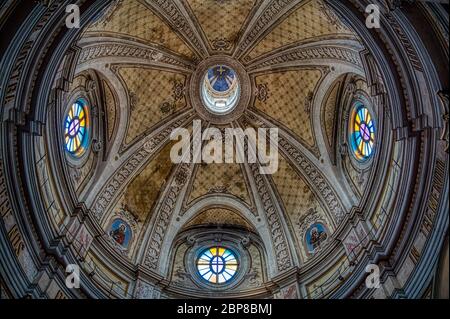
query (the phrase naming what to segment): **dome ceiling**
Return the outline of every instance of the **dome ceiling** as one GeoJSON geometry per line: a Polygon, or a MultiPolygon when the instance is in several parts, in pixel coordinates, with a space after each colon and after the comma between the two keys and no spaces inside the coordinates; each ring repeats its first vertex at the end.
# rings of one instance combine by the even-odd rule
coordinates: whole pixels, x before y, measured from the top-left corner
{"type": "MultiPolygon", "coordinates": [[[[304,244],[305,219],[312,218],[325,224],[328,234],[332,233],[352,206],[357,204],[361,194],[356,191],[358,187],[350,177],[359,173],[350,165],[347,173],[333,166],[336,149],[337,94],[342,94],[343,77],[358,76],[365,81],[359,53],[363,48],[355,34],[321,1],[294,1],[281,8],[273,7],[269,1],[185,1],[174,7],[159,6],[157,1],[116,1],[86,28],[78,42],[81,50],[76,73],[95,72],[101,81],[101,94],[106,106],[106,128],[109,140],[107,147],[108,158],[113,164],[96,170],[96,178],[85,184],[75,184],[80,195],[92,209],[100,224],[107,229],[118,212],[125,211],[136,224],[134,238],[125,254],[132,262],[141,260],[153,270],[165,273],[158,255],[150,261],[141,252],[156,244],[155,254],[171,240],[165,230],[169,225],[164,216],[179,211],[180,216],[208,202],[224,210],[232,206],[247,210],[257,222],[251,229],[266,227],[267,236],[285,247],[277,258],[279,270],[294,263],[296,259],[306,262],[311,256],[304,244]],[[169,154],[175,142],[167,142],[168,132],[181,126],[192,132],[194,120],[201,121],[203,127],[218,127],[224,138],[225,128],[279,128],[281,143],[277,173],[267,176],[259,175],[251,165],[242,163],[222,164],[172,164],[169,154]],[[268,210],[274,213],[268,221],[263,213],[268,210]],[[265,191],[270,193],[271,201],[267,202],[265,191]]],[[[204,223],[211,225],[212,214],[206,218],[190,217],[184,222],[177,218],[178,230],[204,223]]],[[[237,218],[225,213],[218,220],[218,225],[235,225],[237,218]]],[[[362,177],[366,180],[370,172],[369,166],[362,177]]],[[[74,81],[70,92],[79,84],[74,81]]]]}
{"type": "MultiPolygon", "coordinates": [[[[36,140],[36,153],[46,159],[38,167],[36,177],[44,185],[40,191],[55,228],[62,229],[79,242],[80,262],[100,270],[125,296],[141,282],[164,284],[169,295],[205,297],[215,292],[224,297],[244,296],[271,297],[273,282],[283,296],[314,298],[321,287],[341,276],[342,268],[350,272],[363,245],[375,245],[372,236],[385,237],[386,220],[397,217],[389,213],[400,198],[392,193],[403,182],[398,173],[408,161],[404,153],[410,150],[401,137],[410,129],[392,121],[400,121],[388,99],[386,80],[407,83],[402,79],[382,77],[382,70],[362,39],[327,2],[321,0],[287,1],[237,0],[116,0],[98,11],[79,33],[60,64],[53,83],[56,92],[50,100],[43,137],[36,140]],[[213,128],[214,138],[226,144],[229,132],[268,132],[265,136],[251,137],[241,145],[245,155],[264,145],[256,161],[240,161],[237,153],[230,156],[232,163],[208,163],[205,158],[211,139],[200,136],[213,128]],[[186,260],[198,260],[193,250],[204,253],[212,250],[218,247],[208,258],[217,262],[216,269],[233,269],[233,274],[200,279],[195,264],[186,266],[186,260]],[[262,153],[276,163],[275,170],[266,175],[262,153]],[[179,162],[174,161],[174,149],[179,145],[183,153],[179,162]],[[212,285],[214,280],[229,284],[228,289],[220,289],[212,285]],[[145,274],[145,279],[136,280],[135,269],[145,274]],[[233,256],[233,264],[225,264],[228,255],[233,256]],[[86,131],[89,138],[77,141],[86,131]],[[66,124],[65,131],[58,128],[62,123],[66,124]],[[302,292],[296,285],[302,281],[302,292]]],[[[226,159],[224,147],[219,154],[226,159]]]]}
{"type": "MultiPolygon", "coordinates": [[[[288,152],[280,152],[279,172],[267,178],[275,197],[280,199],[278,208],[291,229],[299,249],[302,239],[298,238],[300,222],[309,212],[314,211],[327,221],[331,231],[359,196],[351,192],[352,186],[333,182],[341,178],[341,173],[331,169],[331,150],[335,140],[333,125],[336,109],[327,109],[324,93],[333,82],[345,73],[362,74],[358,51],[362,48],[353,32],[339,21],[336,15],[321,1],[295,1],[277,12],[268,3],[260,1],[185,1],[177,8],[167,8],[152,1],[133,0],[115,2],[84,31],[79,43],[82,49],[77,71],[96,70],[102,79],[102,90],[107,106],[107,126],[110,139],[110,157],[115,157],[116,164],[103,170],[100,178],[91,182],[82,193],[98,212],[99,222],[106,223],[113,212],[124,209],[133,215],[139,223],[151,228],[151,222],[164,199],[164,193],[170,186],[171,175],[179,174],[180,169],[170,162],[169,155],[172,143],[153,150],[128,172],[126,180],[112,193],[108,193],[107,204],[101,196],[120,172],[120,165],[127,165],[149,138],[168,127],[181,125],[192,131],[192,119],[206,120],[197,113],[189,96],[191,81],[198,70],[197,63],[214,55],[220,62],[220,55],[242,66],[251,81],[252,97],[244,112],[237,118],[223,121],[221,130],[227,127],[280,127],[283,136],[300,150],[313,166],[333,174],[322,178],[329,186],[328,196],[316,189],[309,172],[297,167],[288,152]],[[270,23],[263,23],[270,13],[274,15],[270,23]],[[183,12],[182,16],[170,16],[174,11],[183,12]],[[314,118],[316,114],[326,114],[327,118],[314,118]],[[300,57],[290,63],[290,56],[300,57]]],[[[244,164],[193,164],[187,169],[182,210],[186,210],[200,200],[209,196],[229,198],[245,205],[257,216],[260,199],[251,185],[255,178],[244,164]]],[[[337,96],[338,84],[331,95],[337,96]]],[[[230,80],[221,84],[234,85],[230,80]]]]}

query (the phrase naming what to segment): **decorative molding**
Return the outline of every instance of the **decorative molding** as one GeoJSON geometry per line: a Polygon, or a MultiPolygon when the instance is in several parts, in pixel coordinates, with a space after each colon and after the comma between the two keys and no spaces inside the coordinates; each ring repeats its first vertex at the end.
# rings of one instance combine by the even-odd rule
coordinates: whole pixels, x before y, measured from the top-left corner
{"type": "Polygon", "coordinates": [[[258,59],[248,66],[248,72],[255,72],[265,68],[272,68],[286,63],[298,61],[304,61],[320,59],[336,60],[352,64],[358,67],[362,67],[361,60],[357,51],[353,49],[329,45],[323,45],[319,46],[307,47],[302,46],[286,50],[276,54],[272,54],[268,57],[258,59]]]}
{"type": "Polygon", "coordinates": [[[418,71],[423,72],[423,67],[419,57],[418,56],[416,51],[408,37],[405,33],[401,25],[397,21],[397,20],[392,13],[387,13],[384,15],[388,23],[386,24],[390,25],[402,45],[409,60],[414,69],[418,71]]]}
{"type": "Polygon", "coordinates": [[[167,141],[172,131],[177,128],[182,126],[186,122],[186,118],[182,117],[173,122],[169,123],[161,132],[152,137],[141,147],[133,153],[130,157],[114,174],[105,185],[92,206],[92,213],[99,222],[102,218],[107,208],[124,187],[134,174],[143,164],[147,162],[152,155],[154,155],[155,151],[161,147],[163,143],[167,141]]]}
{"type": "Polygon", "coordinates": [[[114,57],[138,58],[144,60],[149,64],[162,65],[166,64],[182,68],[188,71],[192,71],[196,68],[192,63],[179,57],[167,53],[162,50],[149,47],[145,47],[134,44],[112,42],[104,41],[104,42],[86,46],[82,49],[78,63],[81,64],[89,61],[95,59],[108,58],[108,60],[114,57]]]}
{"type": "Polygon", "coordinates": [[[318,168],[317,168],[296,148],[286,139],[282,135],[279,138],[279,146],[289,157],[294,163],[296,168],[303,174],[312,185],[314,190],[315,190],[326,205],[330,213],[334,216],[337,223],[342,222],[345,216],[345,210],[328,181],[318,168]]]}
{"type": "Polygon", "coordinates": [[[212,41],[212,48],[217,51],[227,51],[231,49],[233,45],[231,41],[227,39],[223,38],[217,38],[212,41]]]}
{"type": "Polygon", "coordinates": [[[256,85],[255,93],[254,94],[258,100],[264,103],[267,101],[270,96],[270,91],[267,83],[261,83],[256,85]]]}
{"type": "Polygon", "coordinates": [[[38,19],[34,27],[27,32],[27,38],[21,43],[18,54],[7,64],[12,65],[10,73],[7,72],[10,70],[2,70],[3,75],[9,76],[8,81],[4,88],[3,99],[4,107],[1,114],[3,113],[3,119],[12,121],[19,125],[24,125],[26,120],[26,116],[31,106],[31,92],[33,92],[39,70],[44,62],[42,58],[49,49],[55,38],[49,38],[45,45],[40,47],[41,58],[35,60],[31,66],[28,62],[33,53],[34,47],[39,45],[40,34],[46,27],[50,19],[52,19],[63,4],[63,0],[44,0],[45,9],[38,19]],[[25,88],[21,88],[19,84],[23,81],[29,81],[29,85],[25,88]],[[22,109],[18,109],[20,106],[17,101],[18,97],[22,102],[22,109]]]}
{"type": "Polygon", "coordinates": [[[157,217],[154,222],[147,249],[143,263],[144,265],[152,270],[157,270],[163,241],[173,215],[175,211],[175,206],[181,194],[181,191],[187,181],[188,177],[186,176],[191,176],[192,172],[192,164],[182,164],[177,166],[174,179],[167,189],[160,205],[156,211],[157,217]]]}
{"type": "Polygon", "coordinates": [[[286,270],[293,266],[292,258],[289,250],[286,236],[284,232],[282,222],[273,202],[273,199],[268,189],[267,183],[259,171],[259,165],[255,163],[248,163],[251,172],[267,218],[267,223],[270,229],[270,232],[272,236],[272,243],[274,247],[276,258],[277,269],[281,272],[286,270]]]}

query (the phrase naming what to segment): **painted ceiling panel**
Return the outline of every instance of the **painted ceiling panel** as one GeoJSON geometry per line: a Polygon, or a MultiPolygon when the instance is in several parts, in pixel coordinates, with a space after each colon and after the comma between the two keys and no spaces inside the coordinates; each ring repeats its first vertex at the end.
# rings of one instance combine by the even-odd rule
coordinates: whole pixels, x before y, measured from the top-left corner
{"type": "Polygon", "coordinates": [[[321,0],[314,0],[310,1],[304,1],[297,10],[292,13],[270,32],[249,54],[249,58],[252,59],[269,52],[287,45],[298,42],[303,40],[310,39],[321,36],[327,36],[334,37],[338,34],[345,34],[352,35],[353,33],[340,22],[333,12],[329,10],[321,0]]]}
{"type": "Polygon", "coordinates": [[[177,85],[184,85],[186,78],[184,75],[165,71],[135,67],[126,67],[118,69],[121,77],[126,85],[131,101],[131,106],[129,122],[125,143],[127,145],[143,134],[149,129],[168,116],[186,107],[186,101],[184,97],[180,97],[173,93],[177,85]]]}
{"type": "Polygon", "coordinates": [[[239,37],[240,31],[256,2],[256,0],[227,0],[223,1],[211,0],[187,0],[190,7],[199,23],[209,42],[210,46],[213,50],[218,50],[229,51],[234,48],[239,37]]]}
{"type": "Polygon", "coordinates": [[[126,0],[119,3],[111,14],[102,18],[87,29],[86,33],[112,33],[112,36],[120,37],[122,35],[133,37],[145,42],[158,45],[166,48],[185,57],[192,58],[194,55],[190,49],[176,34],[173,30],[148,8],[137,0],[126,0]]]}
{"type": "Polygon", "coordinates": [[[293,223],[294,223],[301,217],[308,213],[309,209],[320,209],[321,211],[320,205],[315,196],[303,179],[297,173],[291,166],[284,157],[280,155],[279,160],[279,170],[272,176],[275,184],[284,204],[287,213],[293,223]]]}
{"type": "Polygon", "coordinates": [[[265,102],[256,98],[255,103],[256,109],[260,110],[285,126],[296,134],[306,146],[311,148],[316,145],[309,112],[305,108],[306,103],[309,93],[314,92],[316,87],[322,76],[321,70],[296,70],[267,74],[256,77],[256,85],[267,85],[269,92],[269,97],[265,102]]]}
{"type": "Polygon", "coordinates": [[[279,169],[272,177],[279,195],[280,195],[287,215],[294,231],[295,238],[297,239],[299,247],[304,245],[304,239],[300,237],[301,232],[300,229],[302,221],[306,216],[317,213],[325,218],[325,213],[318,200],[306,182],[297,173],[287,161],[284,157],[280,155],[279,160],[279,169]]]}
{"type": "Polygon", "coordinates": [[[240,198],[247,203],[250,204],[250,199],[242,171],[240,165],[235,163],[231,164],[211,164],[198,164],[197,171],[190,196],[189,202],[203,195],[214,193],[230,193],[240,198]]]}
{"type": "Polygon", "coordinates": [[[144,222],[152,212],[152,208],[157,200],[161,191],[163,185],[171,171],[173,165],[170,159],[170,150],[174,143],[170,143],[164,147],[158,155],[151,161],[147,165],[137,177],[127,186],[125,191],[122,205],[137,218],[139,222],[144,222]]]}
{"type": "Polygon", "coordinates": [[[188,222],[185,226],[185,228],[191,227],[197,225],[233,225],[240,226],[244,227],[248,229],[252,229],[252,226],[243,218],[238,214],[230,210],[221,208],[213,208],[205,211],[195,217],[188,222]]]}

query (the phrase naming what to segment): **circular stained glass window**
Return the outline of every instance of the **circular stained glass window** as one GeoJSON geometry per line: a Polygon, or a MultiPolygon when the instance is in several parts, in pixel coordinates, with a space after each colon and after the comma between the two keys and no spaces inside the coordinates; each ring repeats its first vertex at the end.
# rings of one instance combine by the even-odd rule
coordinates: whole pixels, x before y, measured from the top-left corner
{"type": "Polygon", "coordinates": [[[66,114],[64,122],[64,134],[65,148],[67,152],[74,156],[79,157],[86,151],[88,142],[89,124],[88,109],[87,104],[83,99],[79,99],[70,107],[66,114]]]}
{"type": "Polygon", "coordinates": [[[203,251],[200,255],[197,261],[197,268],[200,275],[207,281],[214,284],[221,284],[225,283],[229,281],[233,278],[237,271],[238,267],[238,261],[236,255],[229,249],[222,247],[212,247],[203,251]]]}
{"type": "Polygon", "coordinates": [[[350,143],[353,154],[358,160],[363,161],[367,160],[373,154],[375,141],[375,137],[376,129],[374,120],[369,110],[363,104],[358,102],[352,110],[350,126],[350,143]]]}
{"type": "Polygon", "coordinates": [[[202,82],[201,93],[204,105],[211,112],[217,114],[227,114],[233,110],[239,101],[240,91],[240,86],[238,77],[235,71],[230,67],[223,65],[218,65],[208,69],[202,82]]]}

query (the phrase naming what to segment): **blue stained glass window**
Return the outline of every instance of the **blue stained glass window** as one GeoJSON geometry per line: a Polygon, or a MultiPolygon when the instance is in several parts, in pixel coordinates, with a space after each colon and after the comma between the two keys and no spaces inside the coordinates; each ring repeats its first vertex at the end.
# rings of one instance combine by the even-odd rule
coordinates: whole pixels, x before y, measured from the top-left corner
{"type": "Polygon", "coordinates": [[[207,281],[214,284],[222,284],[227,282],[231,280],[235,275],[237,271],[239,264],[236,255],[229,249],[222,247],[212,247],[203,251],[200,255],[197,261],[197,268],[200,275],[207,281]]]}

